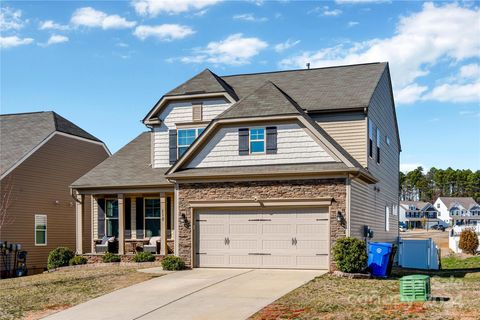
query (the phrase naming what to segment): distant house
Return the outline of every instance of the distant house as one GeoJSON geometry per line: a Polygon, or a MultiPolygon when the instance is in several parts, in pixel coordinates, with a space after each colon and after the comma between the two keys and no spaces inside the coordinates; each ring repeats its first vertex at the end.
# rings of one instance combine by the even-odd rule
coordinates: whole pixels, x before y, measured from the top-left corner
{"type": "Polygon", "coordinates": [[[438,212],[432,204],[427,202],[415,201],[401,201],[399,211],[399,221],[405,223],[408,229],[429,228],[434,225],[438,225],[440,221],[438,218],[438,212]]]}
{"type": "MultiPolygon", "coordinates": [[[[28,113],[0,115],[0,169],[1,197],[0,241],[22,244],[22,250],[27,251],[27,265],[30,270],[43,269],[46,265],[48,252],[57,246],[66,246],[74,249],[76,240],[75,201],[70,192],[69,185],[108,157],[110,153],[104,143],[95,137],[54,112],[33,112],[28,113]]],[[[84,238],[89,242],[89,234],[85,233],[84,238]]],[[[84,223],[89,225],[90,221],[85,219],[84,223]]]]}
{"type": "Polygon", "coordinates": [[[146,114],[143,123],[149,128],[107,160],[72,184],[80,203],[86,206],[77,206],[77,218],[92,221],[93,241],[87,246],[85,241],[77,242],[77,253],[104,253],[103,243],[110,237],[117,238],[119,254],[131,254],[146,247],[162,255],[171,253],[184,259],[188,267],[331,269],[335,268],[330,249],[337,239],[347,236],[363,239],[370,228],[374,241],[395,241],[398,235],[399,154],[400,144],[388,63],[371,63],[359,65],[223,76],[219,76],[207,69],[165,94],[146,114]],[[84,199],[93,195],[93,202],[84,199]]]}
{"type": "Polygon", "coordinates": [[[434,206],[439,212],[439,218],[444,226],[463,225],[467,224],[471,224],[475,225],[479,223],[480,219],[480,205],[471,197],[440,197],[435,201],[434,206]]]}

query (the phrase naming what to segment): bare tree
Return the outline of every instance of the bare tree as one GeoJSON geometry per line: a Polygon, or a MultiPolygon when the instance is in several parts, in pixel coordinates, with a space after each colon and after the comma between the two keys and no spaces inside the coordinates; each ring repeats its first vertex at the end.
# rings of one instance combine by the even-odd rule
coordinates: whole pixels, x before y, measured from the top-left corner
{"type": "Polygon", "coordinates": [[[2,233],[5,229],[7,225],[13,223],[14,219],[9,214],[8,210],[12,202],[13,198],[13,187],[12,178],[11,176],[0,182],[1,183],[0,188],[0,239],[2,239],[2,233]]]}

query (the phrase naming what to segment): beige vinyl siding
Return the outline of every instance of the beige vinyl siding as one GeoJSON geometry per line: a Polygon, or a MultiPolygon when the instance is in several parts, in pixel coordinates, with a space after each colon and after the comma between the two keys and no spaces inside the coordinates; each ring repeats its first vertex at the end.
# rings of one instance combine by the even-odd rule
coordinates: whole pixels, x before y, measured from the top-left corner
{"type": "MultiPolygon", "coordinates": [[[[28,158],[6,177],[1,182],[1,187],[4,191],[10,183],[12,190],[12,201],[8,211],[13,223],[7,225],[0,235],[1,240],[13,243],[22,243],[22,249],[28,252],[27,259],[27,267],[31,270],[46,267],[48,252],[59,246],[65,246],[75,250],[75,231],[76,211],[75,200],[71,197],[69,186],[76,180],[109,156],[102,145],[61,135],[56,135],[28,158]],[[34,246],[34,218],[35,214],[47,214],[48,225],[46,246],[34,246]]],[[[90,224],[85,221],[84,231],[90,224]]],[[[84,243],[91,240],[87,236],[84,243]]]]}
{"type": "MultiPolygon", "coordinates": [[[[192,104],[198,104],[198,101],[190,102],[181,102],[171,103],[164,108],[159,117],[162,120],[162,124],[154,127],[153,132],[153,168],[169,167],[169,130],[177,128],[177,124],[193,122],[193,110],[192,104]]],[[[224,100],[214,99],[216,100],[203,100],[201,109],[202,113],[201,117],[203,121],[210,121],[228,108],[231,105],[224,100]]]]}
{"type": "MultiPolygon", "coordinates": [[[[368,224],[375,232],[374,241],[392,241],[398,236],[398,215],[390,214],[389,219],[389,232],[385,231],[385,206],[393,207],[394,206],[399,207],[399,146],[396,128],[395,112],[389,87],[388,74],[386,71],[382,76],[372,98],[368,111],[368,116],[373,123],[373,128],[374,132],[373,136],[374,150],[372,159],[367,155],[368,171],[380,181],[375,185],[364,185],[357,182],[352,182],[351,195],[351,229],[352,235],[359,236],[364,224],[368,224]],[[376,133],[376,128],[380,128],[381,134],[381,153],[380,164],[377,164],[376,159],[377,154],[376,147],[377,140],[376,133]],[[386,134],[390,139],[390,146],[387,145],[385,138],[386,134]],[[380,191],[374,191],[375,186],[380,191]]],[[[365,148],[365,154],[367,154],[367,148],[365,148]]],[[[368,131],[365,136],[368,137],[368,131]]]]}
{"type": "MultiPolygon", "coordinates": [[[[187,168],[218,167],[239,166],[277,164],[327,162],[335,161],[306,131],[306,129],[301,127],[296,123],[277,125],[277,154],[261,154],[239,155],[238,136],[238,131],[239,127],[229,127],[223,128],[216,132],[214,136],[199,153],[187,164],[187,168]]],[[[276,125],[273,123],[269,123],[264,125],[255,125],[254,128],[276,125]]]]}
{"type": "Polygon", "coordinates": [[[363,166],[367,167],[367,156],[366,152],[367,144],[367,131],[366,118],[363,112],[354,112],[350,113],[320,114],[317,115],[313,114],[310,116],[354,158],[363,166]]]}

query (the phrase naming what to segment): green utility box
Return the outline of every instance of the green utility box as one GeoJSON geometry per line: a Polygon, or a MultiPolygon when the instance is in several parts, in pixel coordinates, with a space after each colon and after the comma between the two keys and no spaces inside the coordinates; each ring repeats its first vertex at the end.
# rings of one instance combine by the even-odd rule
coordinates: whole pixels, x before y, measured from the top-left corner
{"type": "Polygon", "coordinates": [[[400,300],[403,302],[422,301],[426,301],[431,297],[430,277],[426,275],[412,275],[408,276],[405,276],[400,279],[400,300]]]}

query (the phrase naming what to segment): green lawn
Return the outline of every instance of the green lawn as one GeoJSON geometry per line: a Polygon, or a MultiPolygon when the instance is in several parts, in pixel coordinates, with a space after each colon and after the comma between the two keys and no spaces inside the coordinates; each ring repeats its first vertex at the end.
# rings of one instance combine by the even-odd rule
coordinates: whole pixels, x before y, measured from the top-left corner
{"type": "Polygon", "coordinates": [[[156,275],[136,271],[141,267],[112,266],[90,268],[83,268],[64,270],[46,274],[42,274],[19,278],[0,280],[0,319],[38,319],[54,312],[59,311],[99,296],[130,285],[150,279],[156,275]]]}
{"type": "Polygon", "coordinates": [[[455,256],[451,256],[449,257],[443,258],[441,262],[442,264],[442,269],[480,269],[480,256],[471,257],[463,259],[459,259],[459,258],[455,256]]]}

